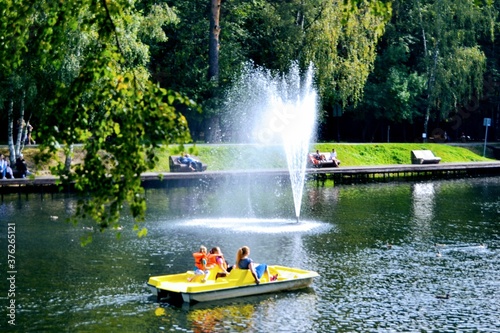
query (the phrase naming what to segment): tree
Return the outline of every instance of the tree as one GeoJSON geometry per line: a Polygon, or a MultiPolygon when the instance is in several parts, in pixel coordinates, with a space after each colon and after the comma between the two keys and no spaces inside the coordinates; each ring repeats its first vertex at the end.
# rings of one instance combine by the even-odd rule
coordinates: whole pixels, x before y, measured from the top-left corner
{"type": "MultiPolygon", "coordinates": [[[[379,120],[394,123],[412,124],[417,121],[419,126],[423,125],[423,133],[427,134],[430,121],[445,121],[475,94],[481,94],[486,64],[486,58],[479,43],[481,39],[491,38],[491,33],[488,28],[491,24],[492,8],[487,4],[481,6],[469,1],[448,1],[444,0],[428,1],[414,0],[416,1],[396,1],[393,5],[393,15],[386,27],[386,31],[379,45],[374,69],[365,88],[364,100],[355,110],[357,117],[367,123],[371,120],[379,120]]],[[[444,130],[440,130],[436,134],[444,136],[444,130]]]]}
{"type": "Polygon", "coordinates": [[[422,95],[425,90],[426,82],[426,75],[418,73],[417,69],[411,66],[411,50],[417,41],[416,37],[399,30],[394,24],[395,18],[399,15],[400,7],[395,5],[393,19],[386,27],[384,35],[379,45],[373,71],[369,75],[368,80],[364,88],[363,99],[356,108],[349,109],[353,117],[364,124],[362,137],[362,141],[377,137],[376,133],[379,123],[398,124],[411,124],[422,117],[422,106],[423,102],[422,95]]]}
{"type": "MultiPolygon", "coordinates": [[[[204,124],[209,123],[211,129],[218,128],[218,120],[224,117],[221,106],[224,93],[239,77],[248,62],[275,72],[287,73],[292,63],[298,61],[302,70],[306,70],[312,61],[316,65],[319,90],[326,105],[360,100],[367,75],[373,67],[375,46],[390,15],[390,3],[383,1],[300,0],[284,1],[271,1],[263,0],[222,2],[220,13],[219,56],[218,84],[205,79],[210,66],[210,45],[217,45],[209,40],[211,11],[210,0],[174,0],[174,4],[181,19],[177,29],[166,29],[169,42],[156,45],[153,49],[152,74],[164,85],[168,84],[192,97],[203,106],[204,114],[184,112],[196,139],[203,139],[197,134],[204,131],[204,124]]],[[[204,139],[209,138],[206,130],[204,139]]]]}
{"type": "MultiPolygon", "coordinates": [[[[463,102],[469,100],[474,93],[481,94],[486,62],[486,58],[483,52],[479,47],[477,41],[484,28],[483,24],[489,22],[482,17],[482,6],[478,6],[475,2],[464,0],[453,1],[449,0],[435,0],[429,1],[415,0],[413,7],[404,21],[399,22],[401,27],[412,19],[410,26],[414,29],[414,36],[418,38],[420,43],[416,68],[425,74],[427,80],[425,96],[426,102],[424,112],[423,133],[428,133],[428,126],[430,118],[444,119],[463,102]]],[[[485,8],[492,5],[486,3],[485,8]]]]}
{"type": "Polygon", "coordinates": [[[83,195],[75,217],[90,217],[97,221],[101,229],[116,225],[122,209],[126,203],[137,222],[143,219],[146,206],[140,181],[141,173],[153,167],[157,161],[156,152],[161,143],[184,143],[190,139],[186,119],[176,111],[176,106],[197,108],[193,102],[179,93],[159,87],[149,79],[146,66],[149,59],[147,47],[138,39],[145,17],[136,10],[134,1],[102,1],[78,0],[59,2],[43,2],[29,3],[14,0],[2,2],[0,9],[4,15],[0,29],[5,38],[1,40],[0,62],[3,69],[3,78],[10,77],[22,64],[29,45],[36,51],[40,64],[46,71],[50,68],[60,73],[67,56],[71,56],[74,49],[66,47],[69,36],[79,36],[82,31],[88,38],[86,43],[76,43],[82,52],[74,74],[56,78],[53,91],[40,118],[40,139],[44,153],[41,160],[47,160],[62,148],[69,154],[73,144],[83,142],[86,155],[83,163],[67,171],[62,160],[52,170],[53,174],[60,176],[61,182],[74,182],[76,188],[83,195]],[[45,18],[38,27],[34,26],[32,19],[37,13],[44,13],[45,18]]]}
{"type": "Polygon", "coordinates": [[[333,105],[339,103],[346,105],[350,102],[356,103],[362,100],[364,86],[369,75],[372,70],[376,54],[376,45],[383,34],[385,25],[391,16],[391,4],[380,1],[321,1],[314,12],[306,19],[304,55],[303,63],[313,62],[317,68],[318,84],[323,101],[323,103],[333,105]]]}

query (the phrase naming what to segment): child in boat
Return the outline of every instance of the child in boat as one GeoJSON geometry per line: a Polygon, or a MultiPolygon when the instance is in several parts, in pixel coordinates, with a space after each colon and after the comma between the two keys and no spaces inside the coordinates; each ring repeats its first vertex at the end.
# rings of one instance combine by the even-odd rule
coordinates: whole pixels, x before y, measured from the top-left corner
{"type": "Polygon", "coordinates": [[[216,278],[228,276],[226,275],[230,272],[228,272],[228,266],[221,251],[219,247],[213,247],[210,251],[209,255],[208,256],[208,264],[206,264],[210,267],[218,268],[219,272],[217,272],[215,280],[216,278]]]}
{"type": "Polygon", "coordinates": [[[195,276],[188,279],[188,281],[192,281],[198,276],[202,275],[204,276],[201,282],[206,282],[207,279],[210,272],[209,269],[210,268],[208,264],[207,257],[208,259],[207,253],[207,249],[204,245],[200,246],[199,252],[192,253],[195,260],[195,267],[194,272],[195,276]]]}
{"type": "Polygon", "coordinates": [[[262,264],[256,265],[255,264],[252,259],[248,257],[250,253],[250,250],[248,246],[243,246],[238,250],[236,258],[236,266],[240,269],[249,269],[253,276],[257,285],[260,284],[260,279],[265,273],[267,276],[269,281],[276,281],[278,276],[277,275],[273,276],[270,275],[268,268],[266,264],[262,264]]]}

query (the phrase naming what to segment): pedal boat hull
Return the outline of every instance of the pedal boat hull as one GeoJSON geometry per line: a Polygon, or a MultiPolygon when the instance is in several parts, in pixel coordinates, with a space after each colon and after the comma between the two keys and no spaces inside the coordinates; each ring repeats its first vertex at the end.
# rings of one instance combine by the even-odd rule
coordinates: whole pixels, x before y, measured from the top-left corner
{"type": "Polygon", "coordinates": [[[268,281],[267,277],[262,277],[259,285],[256,284],[251,273],[247,270],[235,269],[226,277],[220,277],[216,279],[217,270],[212,270],[206,282],[201,281],[201,276],[194,276],[194,271],[189,271],[185,273],[150,277],[147,284],[154,296],[160,299],[166,298],[173,300],[181,300],[187,303],[203,302],[271,293],[300,289],[309,287],[312,283],[314,278],[319,276],[317,272],[281,266],[268,266],[272,276],[278,274],[278,279],[275,281],[268,281]],[[194,278],[191,282],[187,280],[194,278]]]}

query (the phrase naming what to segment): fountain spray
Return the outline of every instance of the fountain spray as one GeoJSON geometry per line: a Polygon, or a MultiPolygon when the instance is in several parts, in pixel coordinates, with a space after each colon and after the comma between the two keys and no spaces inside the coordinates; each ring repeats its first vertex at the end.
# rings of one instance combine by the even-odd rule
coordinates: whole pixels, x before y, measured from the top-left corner
{"type": "Polygon", "coordinates": [[[281,142],[285,152],[294,201],[296,221],[299,222],[305,178],[305,172],[310,143],[316,125],[317,103],[317,94],[313,84],[313,65],[309,66],[308,70],[302,76],[297,63],[293,63],[287,74],[280,76],[272,75],[268,70],[248,64],[227,103],[230,113],[226,120],[233,123],[236,128],[248,128],[249,124],[253,124],[254,131],[234,131],[239,135],[236,139],[241,142],[249,141],[265,145],[269,145],[281,142]]]}

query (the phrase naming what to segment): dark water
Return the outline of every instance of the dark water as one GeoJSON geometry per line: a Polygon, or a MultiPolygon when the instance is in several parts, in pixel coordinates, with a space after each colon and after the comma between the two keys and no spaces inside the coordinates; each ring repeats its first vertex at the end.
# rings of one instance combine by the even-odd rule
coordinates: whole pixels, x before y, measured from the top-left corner
{"type": "Polygon", "coordinates": [[[131,219],[124,217],[121,238],[117,240],[116,231],[96,232],[92,244],[80,247],[80,238],[90,231],[62,221],[76,208],[74,198],[32,195],[28,197],[6,196],[0,206],[0,272],[1,331],[32,332],[500,332],[500,177],[453,181],[345,186],[308,182],[305,189],[301,224],[294,223],[293,199],[288,184],[273,181],[257,184],[231,182],[193,187],[148,190],[147,237],[139,239],[132,230],[131,219]],[[150,295],[145,283],[150,275],[167,274],[185,271],[192,266],[191,253],[201,245],[221,247],[227,258],[233,258],[238,246],[247,245],[252,249],[251,257],[256,261],[315,270],[320,274],[311,289],[180,307],[159,303],[150,295]],[[8,262],[8,226],[15,224],[15,262],[8,262]],[[15,301],[15,326],[9,325],[9,303],[15,301]],[[8,263],[15,265],[15,273],[11,275],[8,263]],[[435,298],[446,293],[450,295],[449,299],[435,298]],[[15,295],[8,295],[13,286],[15,295]],[[16,281],[6,280],[13,275],[16,281]]]}

